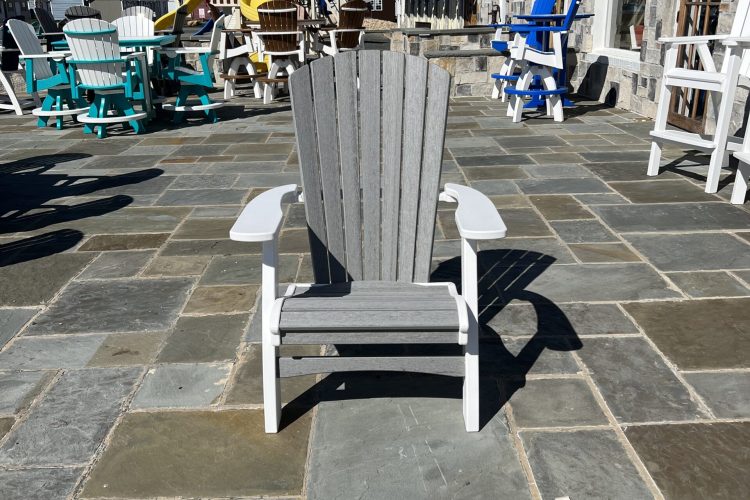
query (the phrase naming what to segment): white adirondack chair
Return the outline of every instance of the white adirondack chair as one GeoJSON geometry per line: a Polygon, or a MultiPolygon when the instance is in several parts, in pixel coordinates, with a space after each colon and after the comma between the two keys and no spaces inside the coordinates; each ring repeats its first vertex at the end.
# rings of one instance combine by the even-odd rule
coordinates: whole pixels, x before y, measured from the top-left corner
{"type": "Polygon", "coordinates": [[[131,62],[146,55],[142,53],[120,54],[117,29],[114,25],[98,19],[85,18],[72,21],[63,28],[72,55],[67,61],[77,76],[77,82],[71,82],[73,98],[79,98],[82,91],[90,90],[94,91],[95,97],[87,115],[80,115],[76,118],[83,123],[85,132],[92,133],[97,128],[98,138],[106,137],[107,124],[128,122],[137,134],[145,130],[142,122],[147,116],[146,112],[136,113],[130,100],[132,98],[136,79],[146,82],[145,75],[139,75],[142,58],[136,65],[131,62]]]}
{"type": "MultiPolygon", "coordinates": [[[[119,39],[153,37],[155,32],[153,20],[141,15],[127,15],[114,20],[112,24],[116,27],[119,39]]],[[[146,47],[146,52],[149,65],[153,63],[154,53],[153,47],[146,47]]],[[[121,48],[121,52],[136,52],[141,49],[135,48],[129,50],[121,48]]]]}
{"type": "Polygon", "coordinates": [[[123,14],[122,17],[135,16],[140,16],[152,21],[156,18],[156,13],[151,8],[141,5],[129,7],[123,10],[123,14]]]}
{"type": "Polygon", "coordinates": [[[328,41],[319,39],[315,43],[319,46],[315,49],[328,55],[334,55],[340,52],[354,50],[359,50],[363,48],[365,31],[363,24],[365,16],[369,11],[367,3],[362,0],[352,0],[340,6],[339,11],[338,27],[332,29],[324,28],[319,29],[328,33],[328,41]]]}
{"type": "Polygon", "coordinates": [[[219,60],[227,72],[220,74],[224,87],[224,99],[229,99],[235,96],[237,81],[249,80],[253,82],[254,98],[261,98],[263,94],[261,85],[257,79],[260,74],[251,58],[251,54],[257,53],[256,43],[254,43],[252,35],[239,28],[235,32],[223,30],[221,34],[219,60]],[[239,44],[230,42],[230,38],[237,39],[236,33],[243,41],[239,44]],[[241,68],[245,69],[246,75],[238,74],[241,68]]]}
{"type": "Polygon", "coordinates": [[[378,370],[436,373],[464,377],[463,412],[467,432],[479,430],[479,393],[477,240],[504,238],[507,229],[492,202],[477,190],[449,183],[440,194],[439,187],[450,83],[450,73],[420,57],[399,53],[364,50],[341,53],[315,61],[297,70],[289,79],[304,195],[299,195],[295,184],[274,188],[256,197],[243,211],[229,233],[234,241],[263,242],[262,267],[262,343],[265,431],[278,431],[280,412],[280,377],[317,373],[378,370]],[[278,297],[278,236],[283,217],[282,202],[304,200],[316,283],[291,285],[283,296],[278,297]],[[326,357],[278,358],[278,346],[282,344],[455,344],[463,346],[464,355],[433,357],[326,357]],[[437,201],[457,202],[456,223],[462,239],[462,274],[460,295],[453,283],[429,283],[437,201]]]}
{"type": "Polygon", "coordinates": [[[21,59],[26,71],[27,92],[35,97],[40,90],[48,92],[41,105],[33,110],[32,114],[38,117],[38,127],[46,127],[49,118],[54,118],[58,129],[62,128],[63,116],[75,116],[87,112],[88,106],[84,99],[73,99],[67,68],[64,63],[64,58],[68,56],[71,52],[45,52],[42,48],[33,26],[20,20],[12,19],[7,22],[10,31],[21,54],[21,59]]]}
{"type": "Polygon", "coordinates": [[[729,40],[750,36],[750,0],[739,0],[730,35],[720,35],[662,38],[658,40],[667,46],[661,90],[654,128],[651,134],[653,140],[647,174],[652,177],[659,174],[663,142],[683,144],[686,148],[702,150],[711,154],[705,191],[712,194],[717,191],[722,167],[728,163],[728,151],[738,151],[741,147],[741,138],[730,136],[729,129],[733,103],[740,74],[750,77],[750,57],[743,57],[749,44],[729,40]],[[716,119],[716,129],[713,135],[693,133],[667,128],[667,117],[674,87],[704,90],[710,92],[716,119]],[[694,46],[704,70],[689,69],[677,67],[677,58],[679,47],[694,46]],[[724,58],[720,69],[716,68],[709,46],[709,42],[720,43],[724,41],[725,48],[724,58]]]}

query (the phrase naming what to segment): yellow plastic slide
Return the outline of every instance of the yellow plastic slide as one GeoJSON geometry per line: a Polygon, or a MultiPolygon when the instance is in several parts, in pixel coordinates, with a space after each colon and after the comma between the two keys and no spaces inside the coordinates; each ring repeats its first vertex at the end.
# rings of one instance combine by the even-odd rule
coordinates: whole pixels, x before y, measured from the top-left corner
{"type": "MultiPolygon", "coordinates": [[[[177,9],[169,12],[155,21],[154,25],[154,29],[158,31],[171,29],[173,25],[177,9]]],[[[189,15],[201,5],[204,0],[187,0],[181,5],[186,8],[189,15]]]]}

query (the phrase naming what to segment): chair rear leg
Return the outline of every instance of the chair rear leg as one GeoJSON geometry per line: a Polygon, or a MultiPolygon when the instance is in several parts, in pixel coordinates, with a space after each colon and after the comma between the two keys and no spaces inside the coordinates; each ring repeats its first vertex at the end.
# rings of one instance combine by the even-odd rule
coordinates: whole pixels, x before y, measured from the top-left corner
{"type": "MultiPolygon", "coordinates": [[[[662,82],[662,86],[654,126],[654,131],[662,131],[666,129],[666,124],[672,93],[672,88],[662,82]]],[[[650,176],[655,176],[659,174],[662,151],[662,140],[653,137],[647,173],[650,176]]]]}
{"type": "Polygon", "coordinates": [[[750,177],[750,165],[740,161],[738,167],[731,199],[731,204],[744,204],[749,186],[748,180],[750,177]]]}

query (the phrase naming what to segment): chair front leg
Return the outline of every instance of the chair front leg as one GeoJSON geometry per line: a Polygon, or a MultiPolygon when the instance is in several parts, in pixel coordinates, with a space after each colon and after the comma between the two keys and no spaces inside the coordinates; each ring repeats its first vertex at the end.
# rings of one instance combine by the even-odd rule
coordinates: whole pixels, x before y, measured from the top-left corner
{"type": "Polygon", "coordinates": [[[262,350],[263,388],[265,428],[265,433],[277,433],[279,427],[281,411],[280,382],[277,363],[278,349],[280,338],[271,332],[271,313],[278,289],[278,239],[276,235],[272,240],[263,242],[262,259],[262,285],[261,308],[262,350]]]}
{"type": "Polygon", "coordinates": [[[477,242],[469,239],[462,239],[461,256],[462,275],[461,280],[461,293],[467,305],[468,311],[469,326],[467,334],[467,343],[464,347],[465,371],[463,390],[463,412],[466,432],[475,432],[479,430],[479,400],[480,396],[479,379],[479,349],[478,336],[479,332],[478,317],[478,279],[477,242]]]}

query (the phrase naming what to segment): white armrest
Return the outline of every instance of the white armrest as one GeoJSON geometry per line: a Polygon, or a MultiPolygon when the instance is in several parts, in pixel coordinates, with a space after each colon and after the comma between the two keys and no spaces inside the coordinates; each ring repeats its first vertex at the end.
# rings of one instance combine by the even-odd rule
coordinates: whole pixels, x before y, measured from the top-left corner
{"type": "Polygon", "coordinates": [[[262,193],[252,200],[243,210],[230,231],[230,238],[235,241],[254,242],[259,242],[272,240],[277,235],[283,219],[282,204],[286,201],[294,201],[297,188],[296,183],[274,188],[262,193]]]}
{"type": "Polygon", "coordinates": [[[195,54],[210,53],[212,52],[210,47],[181,47],[174,50],[175,53],[180,54],[195,54]]]}
{"type": "Polygon", "coordinates": [[[22,55],[20,59],[44,59],[48,58],[57,59],[61,59],[73,54],[69,51],[52,51],[46,53],[38,54],[34,54],[22,55]]]}
{"type": "Polygon", "coordinates": [[[728,35],[716,35],[694,36],[670,37],[662,37],[658,39],[658,42],[667,44],[678,45],[687,45],[703,43],[718,40],[722,40],[728,37],[728,35]]]}
{"type": "Polygon", "coordinates": [[[439,198],[443,201],[457,201],[458,205],[455,215],[456,225],[462,238],[470,240],[481,240],[501,238],[506,236],[507,228],[493,203],[482,193],[472,188],[450,183],[446,183],[444,191],[439,198]]]}
{"type": "Polygon", "coordinates": [[[750,37],[727,37],[722,43],[726,46],[735,46],[739,45],[746,46],[750,46],[750,37]]]}

